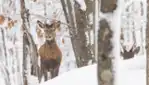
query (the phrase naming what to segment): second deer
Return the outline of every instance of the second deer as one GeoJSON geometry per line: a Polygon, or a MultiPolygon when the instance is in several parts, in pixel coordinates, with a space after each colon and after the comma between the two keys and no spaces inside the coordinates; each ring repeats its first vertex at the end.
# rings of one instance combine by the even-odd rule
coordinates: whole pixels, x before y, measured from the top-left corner
{"type": "Polygon", "coordinates": [[[136,53],[137,55],[140,50],[140,49],[139,45],[137,48],[134,43],[129,51],[126,50],[126,46],[122,46],[123,52],[121,50],[121,54],[124,60],[127,59],[133,58],[136,53]]]}

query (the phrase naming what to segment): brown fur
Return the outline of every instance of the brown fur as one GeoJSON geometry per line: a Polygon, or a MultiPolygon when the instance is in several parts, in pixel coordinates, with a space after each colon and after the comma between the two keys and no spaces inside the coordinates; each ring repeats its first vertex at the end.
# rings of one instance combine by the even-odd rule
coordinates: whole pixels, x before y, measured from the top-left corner
{"type": "MultiPolygon", "coordinates": [[[[58,76],[59,69],[60,63],[62,59],[62,53],[59,48],[57,44],[55,39],[56,35],[56,29],[60,27],[60,23],[59,22],[57,23],[53,22],[51,25],[42,23],[43,22],[37,21],[37,23],[39,26],[39,27],[43,29],[46,36],[45,37],[46,40],[44,44],[40,46],[39,50],[38,51],[40,57],[41,65],[41,72],[39,76],[39,83],[41,80],[42,75],[44,75],[45,81],[48,80],[47,73],[49,71],[50,71],[52,75],[51,77],[53,78],[57,76],[58,76]]],[[[36,35],[39,35],[41,32],[38,34],[36,35]]],[[[41,37],[41,36],[37,36],[40,37],[41,37]]]]}
{"type": "Polygon", "coordinates": [[[5,17],[2,15],[0,15],[0,24],[1,26],[4,22],[5,21],[5,17]]]}
{"type": "Polygon", "coordinates": [[[59,56],[62,57],[62,54],[57,44],[56,43],[55,39],[54,42],[50,44],[49,45],[46,41],[39,49],[39,54],[41,58],[41,59],[48,60],[52,59],[56,59],[58,55],[59,56]]]}
{"type": "Polygon", "coordinates": [[[65,44],[65,40],[63,39],[62,38],[62,43],[65,44]]]}

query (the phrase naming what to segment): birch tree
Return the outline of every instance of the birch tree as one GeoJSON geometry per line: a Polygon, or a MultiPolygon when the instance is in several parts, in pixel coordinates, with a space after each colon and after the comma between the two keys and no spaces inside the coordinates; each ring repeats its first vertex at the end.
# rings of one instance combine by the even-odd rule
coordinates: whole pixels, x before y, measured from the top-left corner
{"type": "MultiPolygon", "coordinates": [[[[1,59],[1,67],[3,64],[3,66],[5,70],[2,70],[3,75],[5,75],[5,80],[9,80],[6,82],[9,82],[9,85],[12,84],[10,85],[18,84],[22,84],[22,69],[21,62],[23,61],[19,59],[22,59],[22,40],[21,42],[22,36],[20,40],[20,37],[22,35],[19,35],[19,28],[17,28],[18,24],[16,27],[17,21],[16,18],[10,16],[16,15],[15,14],[15,8],[14,1],[8,0],[1,0],[2,2],[2,6],[0,6],[1,12],[0,18],[1,16],[0,23],[1,25],[0,30],[1,34],[0,32],[0,39],[2,43],[1,42],[2,46],[2,49],[0,44],[1,53],[0,51],[1,59]],[[16,22],[14,22],[15,20],[16,22]],[[7,75],[7,79],[6,77],[7,75]],[[7,72],[4,72],[5,71],[7,72]]],[[[6,85],[8,85],[7,83],[6,85]]]]}
{"type": "Polygon", "coordinates": [[[97,61],[98,53],[98,34],[99,22],[99,18],[98,20],[99,16],[99,2],[97,2],[101,0],[94,0],[94,4],[95,8],[94,6],[93,17],[93,23],[94,37],[94,56],[96,61],[97,61]]]}
{"type": "MultiPolygon", "coordinates": [[[[149,84],[149,4],[147,4],[147,21],[146,34],[146,52],[147,54],[146,53],[147,59],[147,84],[149,84]]],[[[149,0],[147,0],[147,3],[149,3],[149,0]]]]}
{"type": "Polygon", "coordinates": [[[28,81],[27,77],[29,73],[28,72],[29,66],[28,68],[28,63],[31,63],[29,62],[28,62],[28,58],[31,58],[32,70],[33,75],[39,76],[38,75],[38,69],[39,71],[38,64],[38,59],[37,48],[30,33],[29,32],[30,25],[29,20],[29,9],[26,9],[25,6],[25,2],[24,0],[20,0],[21,14],[22,22],[23,38],[23,69],[24,69],[23,71],[24,85],[28,85],[28,81]]]}
{"type": "MultiPolygon", "coordinates": [[[[120,30],[116,29],[119,30],[116,32],[112,31],[114,30],[106,19],[102,19],[101,21],[100,19],[100,27],[98,35],[98,66],[97,64],[98,71],[98,84],[101,85],[112,85],[114,84],[114,80],[112,58],[113,57],[118,56],[112,52],[117,51],[113,49],[116,49],[114,44],[118,43],[119,41],[119,40],[114,43],[110,40],[113,39],[114,41],[114,37],[115,38],[117,33],[120,30]]],[[[101,7],[100,9],[102,13],[113,13],[113,12],[117,7],[117,1],[115,0],[101,0],[101,7]]]]}

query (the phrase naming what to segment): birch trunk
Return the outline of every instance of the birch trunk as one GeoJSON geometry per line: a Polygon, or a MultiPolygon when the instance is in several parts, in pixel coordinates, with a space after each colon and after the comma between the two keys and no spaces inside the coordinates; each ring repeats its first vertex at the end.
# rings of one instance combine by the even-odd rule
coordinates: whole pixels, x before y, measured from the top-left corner
{"type": "Polygon", "coordinates": [[[98,20],[99,16],[99,2],[98,1],[100,0],[94,0],[94,6],[93,19],[93,23],[94,37],[94,56],[96,61],[97,61],[98,53],[98,34],[99,22],[99,18],[98,20]]]}
{"type": "MultiPolygon", "coordinates": [[[[114,31],[112,24],[113,25],[117,25],[112,23],[111,23],[112,25],[111,25],[106,21],[108,20],[102,19],[104,20],[100,20],[100,26],[99,26],[100,28],[98,32],[99,32],[98,35],[98,66],[97,64],[98,72],[98,84],[101,85],[113,85],[114,83],[115,78],[114,77],[113,67],[114,67],[112,62],[112,58],[115,57],[116,59],[117,54],[114,53],[119,46],[116,48],[114,44],[118,45],[119,40],[117,41],[112,42],[113,40],[111,39],[116,39],[116,34],[113,33],[117,33],[119,30],[115,32],[114,31]]],[[[117,7],[117,1],[115,0],[101,0],[101,9],[100,7],[101,12],[106,13],[113,13],[113,12],[117,7]]],[[[114,22],[117,20],[112,20],[112,22],[114,22]]],[[[114,18],[109,18],[112,19],[114,18]]],[[[118,26],[114,26],[116,27],[118,26]]]]}
{"type": "Polygon", "coordinates": [[[146,54],[147,58],[147,84],[149,84],[149,3],[148,5],[149,1],[149,0],[147,0],[147,22],[146,35],[146,50],[147,56],[146,54]]]}
{"type": "Polygon", "coordinates": [[[111,53],[113,48],[111,40],[113,33],[109,26],[107,21],[105,20],[101,20],[100,23],[100,28],[98,38],[98,43],[99,41],[98,45],[98,48],[101,48],[99,49],[98,50],[98,65],[97,69],[98,67],[98,81],[99,85],[113,85],[113,81],[112,66],[112,59],[110,57],[110,53],[111,53]]]}
{"type": "Polygon", "coordinates": [[[36,76],[38,76],[39,69],[38,64],[38,57],[37,48],[35,44],[31,35],[28,30],[29,30],[30,26],[29,19],[29,10],[25,8],[25,2],[24,0],[20,0],[21,13],[22,23],[22,29],[24,33],[23,34],[23,68],[24,72],[23,70],[24,81],[24,85],[28,85],[28,81],[27,76],[29,74],[28,71],[30,67],[28,67],[30,62],[28,59],[31,59],[31,64],[32,64],[31,68],[32,72],[31,73],[36,76]]]}

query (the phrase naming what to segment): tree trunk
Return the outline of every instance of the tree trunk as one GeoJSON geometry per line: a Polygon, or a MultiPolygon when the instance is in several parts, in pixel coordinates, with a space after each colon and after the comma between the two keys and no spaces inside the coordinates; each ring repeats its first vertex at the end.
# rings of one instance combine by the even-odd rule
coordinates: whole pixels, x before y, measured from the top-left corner
{"type": "Polygon", "coordinates": [[[23,37],[23,81],[24,85],[28,85],[27,72],[27,58],[29,50],[26,46],[27,46],[28,42],[27,44],[27,37],[26,39],[27,36],[24,32],[23,37]]]}
{"type": "Polygon", "coordinates": [[[149,0],[147,0],[147,22],[146,35],[146,51],[147,55],[146,53],[147,59],[147,84],[149,84],[149,3],[148,5],[149,1],[149,0]]]}
{"type": "Polygon", "coordinates": [[[113,82],[112,67],[112,59],[110,57],[110,52],[111,52],[113,47],[111,41],[111,40],[113,33],[109,26],[108,22],[105,20],[101,20],[100,23],[100,28],[98,38],[98,48],[101,48],[99,49],[98,50],[98,81],[99,85],[114,85],[112,84],[113,82]]]}
{"type": "Polygon", "coordinates": [[[116,4],[117,0],[101,0],[101,12],[105,13],[112,12],[117,8],[117,5],[116,4]]]}
{"type": "Polygon", "coordinates": [[[4,56],[4,58],[6,62],[5,64],[7,67],[8,63],[7,59],[8,59],[7,55],[6,42],[5,38],[4,29],[2,28],[0,28],[1,30],[2,39],[3,43],[4,56]]]}
{"type": "MultiPolygon", "coordinates": [[[[30,43],[27,41],[27,35],[24,31],[23,36],[23,81],[24,85],[28,85],[28,81],[27,76],[28,73],[27,72],[28,68],[27,70],[27,60],[29,49],[28,50],[27,45],[29,48],[28,44],[30,43]]],[[[25,8],[25,1],[24,0],[20,0],[21,11],[22,25],[22,29],[23,31],[26,30],[28,31],[26,24],[27,22],[25,16],[26,9],[25,8]]]]}
{"type": "Polygon", "coordinates": [[[96,61],[97,61],[98,53],[98,34],[99,22],[99,18],[98,20],[99,16],[99,2],[98,1],[100,0],[94,0],[94,6],[93,19],[93,23],[94,37],[94,56],[96,61]]]}
{"type": "Polygon", "coordinates": [[[31,62],[32,66],[31,65],[32,74],[36,76],[38,76],[39,69],[38,64],[38,57],[37,48],[35,44],[31,35],[28,30],[29,30],[30,26],[29,21],[29,9],[28,11],[25,7],[25,2],[24,0],[20,0],[21,14],[22,22],[23,38],[23,71],[24,81],[24,85],[27,85],[28,83],[27,77],[28,73],[27,70],[28,72],[28,63],[29,65],[28,60],[28,58],[31,58],[31,62]]]}
{"type": "Polygon", "coordinates": [[[61,4],[64,12],[65,18],[67,23],[69,23],[68,15],[66,7],[66,3],[65,0],[61,0],[61,4]]]}
{"type": "MultiPolygon", "coordinates": [[[[112,61],[112,57],[115,57],[115,54],[113,54],[114,46],[112,42],[111,41],[112,37],[115,37],[113,33],[112,27],[110,27],[109,23],[104,19],[100,21],[100,28],[98,32],[99,32],[98,35],[98,62],[97,66],[98,70],[97,68],[98,72],[98,84],[101,85],[113,85],[114,83],[113,67],[112,61]]],[[[116,2],[117,4],[116,0],[101,0],[101,9],[100,7],[101,12],[106,13],[110,13],[108,12],[112,13],[116,8],[117,6],[116,2]]]]}
{"type": "Polygon", "coordinates": [[[87,44],[87,38],[85,33],[87,30],[88,20],[87,19],[86,12],[85,12],[80,9],[78,8],[80,7],[75,6],[75,10],[76,18],[77,26],[76,30],[77,28],[77,33],[76,38],[78,39],[77,43],[78,47],[76,50],[79,52],[79,56],[78,56],[80,59],[80,64],[81,62],[83,67],[84,66],[88,65],[89,60],[95,61],[93,60],[95,60],[92,56],[91,51],[88,45],[87,44]]]}
{"type": "Polygon", "coordinates": [[[85,13],[86,12],[84,12],[78,8],[76,4],[78,3],[74,2],[76,3],[75,5],[71,3],[73,2],[68,0],[67,0],[68,10],[68,17],[66,11],[66,9],[63,1],[62,5],[64,10],[65,7],[64,13],[66,14],[64,15],[69,18],[68,19],[66,18],[66,21],[69,22],[72,27],[69,28],[70,30],[71,39],[73,48],[75,55],[78,68],[79,67],[85,66],[88,65],[89,60],[92,60],[92,57],[90,49],[87,46],[86,36],[85,33],[86,29],[85,29],[87,25],[87,19],[85,13]]]}

